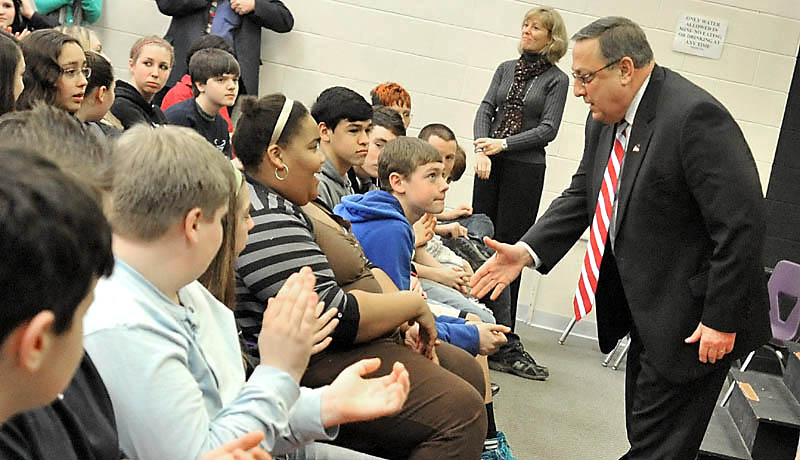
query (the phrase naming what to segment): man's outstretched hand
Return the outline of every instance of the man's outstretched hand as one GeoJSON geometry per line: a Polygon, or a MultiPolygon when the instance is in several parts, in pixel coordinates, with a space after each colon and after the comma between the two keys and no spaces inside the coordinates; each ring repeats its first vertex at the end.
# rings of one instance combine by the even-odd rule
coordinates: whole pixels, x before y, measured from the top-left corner
{"type": "Polygon", "coordinates": [[[512,245],[501,243],[485,236],[484,243],[495,251],[494,255],[485,262],[473,275],[470,282],[472,289],[470,294],[480,299],[484,297],[487,293],[491,292],[490,299],[495,300],[506,287],[519,276],[523,268],[532,263],[532,258],[526,249],[520,245],[512,245]]]}

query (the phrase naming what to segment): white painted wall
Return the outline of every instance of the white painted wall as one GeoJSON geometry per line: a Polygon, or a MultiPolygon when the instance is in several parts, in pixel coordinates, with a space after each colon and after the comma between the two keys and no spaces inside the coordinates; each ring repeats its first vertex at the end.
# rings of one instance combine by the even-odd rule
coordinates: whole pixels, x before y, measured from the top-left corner
{"type": "MultiPolygon", "coordinates": [[[[499,61],[515,58],[521,18],[527,9],[541,4],[515,0],[284,0],[295,15],[295,29],[287,35],[264,31],[262,49],[261,94],[281,91],[310,105],[321,90],[332,85],[346,85],[368,97],[369,89],[383,81],[397,81],[411,92],[414,116],[411,134],[429,122],[444,122],[453,128],[468,152],[471,140],[473,117],[499,61]]],[[[607,15],[627,15],[644,27],[659,63],[678,71],[713,94],[727,106],[741,126],[756,158],[765,191],[800,41],[800,0],[618,0],[614,1],[552,0],[549,4],[562,12],[569,35],[596,18],[607,15]],[[671,52],[674,28],[681,13],[691,13],[729,21],[727,39],[720,61],[671,52]]],[[[127,50],[138,35],[165,33],[170,19],[160,15],[153,0],[106,0],[103,18],[95,27],[120,77],[127,77],[127,50]]],[[[558,138],[548,148],[548,164],[541,210],[565,187],[582,154],[583,126],[587,111],[581,100],[569,96],[558,138]]],[[[553,273],[544,278],[534,273],[525,274],[520,301],[541,312],[570,317],[572,296],[585,244],[580,241],[553,273]]],[[[470,163],[467,175],[451,189],[449,203],[471,201],[472,176],[470,163]]],[[[570,53],[558,64],[569,74],[570,53]]],[[[520,312],[526,319],[530,312],[520,312]]]]}

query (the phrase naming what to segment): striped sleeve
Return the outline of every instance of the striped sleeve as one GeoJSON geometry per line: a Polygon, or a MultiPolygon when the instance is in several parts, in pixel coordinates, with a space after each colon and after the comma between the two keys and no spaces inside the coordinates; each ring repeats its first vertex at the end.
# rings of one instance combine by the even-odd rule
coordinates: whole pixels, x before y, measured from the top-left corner
{"type": "MultiPolygon", "coordinates": [[[[254,206],[252,216],[255,226],[249,234],[246,247],[236,262],[237,296],[236,318],[246,340],[256,343],[268,297],[274,296],[289,276],[308,265],[317,277],[316,290],[320,298],[325,304],[325,310],[334,307],[338,309],[339,324],[332,335],[333,343],[342,345],[351,344],[356,337],[360,315],[356,299],[339,287],[326,257],[314,240],[311,223],[300,215],[276,209],[258,209],[254,206]]],[[[272,195],[268,199],[275,200],[276,196],[272,195]]]]}

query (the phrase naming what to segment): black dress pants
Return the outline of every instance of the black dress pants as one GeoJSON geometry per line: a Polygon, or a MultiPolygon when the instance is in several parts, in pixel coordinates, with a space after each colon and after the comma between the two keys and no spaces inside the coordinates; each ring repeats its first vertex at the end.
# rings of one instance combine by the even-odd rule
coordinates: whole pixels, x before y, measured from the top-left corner
{"type": "Polygon", "coordinates": [[[620,460],[694,460],[696,456],[730,365],[714,365],[714,370],[702,377],[685,383],[674,383],[665,378],[652,364],[637,332],[632,330],[630,350],[627,356],[625,404],[627,433],[631,448],[620,460]]]}
{"type": "MultiPolygon", "coordinates": [[[[489,179],[483,180],[475,176],[472,202],[474,214],[486,214],[495,226],[495,239],[501,242],[511,244],[518,242],[525,233],[534,223],[536,219],[542,194],[546,164],[534,164],[491,156],[492,165],[489,179]]],[[[520,277],[509,285],[512,327],[516,319],[520,277]]]]}

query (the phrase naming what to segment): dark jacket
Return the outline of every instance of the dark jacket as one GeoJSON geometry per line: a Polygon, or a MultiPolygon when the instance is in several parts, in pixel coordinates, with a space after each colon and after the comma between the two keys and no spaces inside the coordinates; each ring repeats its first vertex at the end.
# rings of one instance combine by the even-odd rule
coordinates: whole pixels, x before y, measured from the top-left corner
{"type": "Polygon", "coordinates": [[[38,12],[34,12],[30,19],[23,16],[21,12],[21,0],[13,0],[16,13],[11,25],[12,31],[14,33],[19,33],[25,30],[35,30],[51,28],[55,27],[59,25],[58,19],[47,16],[38,12]]]}
{"type": "MultiPolygon", "coordinates": [[[[244,16],[241,26],[234,34],[233,47],[241,67],[241,83],[240,94],[258,95],[261,40],[261,27],[281,33],[289,32],[294,24],[293,16],[286,6],[279,0],[255,0],[255,10],[244,16]]],[[[210,1],[206,0],[156,0],[159,11],[163,14],[173,18],[164,38],[173,45],[175,52],[175,63],[167,83],[168,88],[172,86],[187,72],[186,65],[187,53],[195,41],[204,34],[209,15],[210,1]]]]}
{"type": "MultiPolygon", "coordinates": [[[[494,156],[528,163],[545,164],[545,146],[556,137],[562,118],[569,85],[569,80],[566,74],[555,65],[528,82],[523,103],[523,120],[521,133],[507,137],[508,149],[494,156]]],[[[502,120],[507,96],[514,80],[514,72],[518,60],[511,60],[502,63],[498,66],[488,90],[476,113],[473,130],[474,138],[494,137],[493,133],[502,120]]]]}
{"type": "Polygon", "coordinates": [[[167,124],[168,121],[159,107],[146,101],[134,86],[124,81],[117,79],[115,91],[115,100],[110,110],[114,116],[116,116],[126,130],[135,125],[141,123],[146,123],[152,126],[167,124]]]}
{"type": "Polygon", "coordinates": [[[231,157],[231,148],[227,122],[218,113],[214,115],[213,120],[208,120],[201,115],[195,99],[191,98],[171,106],[164,114],[170,124],[185,126],[194,129],[219,150],[229,158],[231,157]]]}
{"type": "Polygon", "coordinates": [[[48,405],[18,414],[0,426],[0,458],[5,459],[33,460],[39,459],[84,460],[107,460],[123,458],[120,453],[114,413],[111,400],[101,378],[88,355],[84,354],[83,360],[62,397],[48,405]]]}
{"type": "MultiPolygon", "coordinates": [[[[634,325],[649,358],[661,375],[673,382],[688,382],[730,363],[770,339],[766,286],[761,260],[764,237],[765,212],[762,191],[754,160],[740,129],[726,108],[708,93],[676,73],[656,65],[637,111],[627,146],[617,197],[616,234],[612,252],[610,243],[603,256],[596,293],[597,328],[601,349],[607,353],[634,325]],[[702,364],[698,358],[698,343],[683,343],[701,323],[722,332],[737,332],[734,351],[715,364],[702,364]]],[[[584,156],[569,186],[522,238],[543,261],[538,270],[546,274],[567,253],[591,222],[613,142],[613,126],[593,120],[590,113],[586,123],[584,156]]]]}

